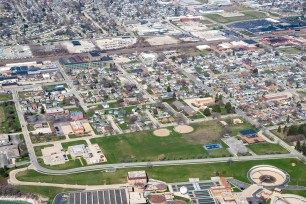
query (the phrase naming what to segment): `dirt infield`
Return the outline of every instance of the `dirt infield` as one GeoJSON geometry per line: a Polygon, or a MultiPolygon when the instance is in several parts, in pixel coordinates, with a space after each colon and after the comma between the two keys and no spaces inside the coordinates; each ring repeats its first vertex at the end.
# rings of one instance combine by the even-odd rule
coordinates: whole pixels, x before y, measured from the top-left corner
{"type": "Polygon", "coordinates": [[[170,131],[169,130],[164,128],[165,129],[159,129],[154,131],[153,134],[156,136],[161,137],[165,137],[170,135],[170,131]]]}
{"type": "Polygon", "coordinates": [[[180,126],[176,126],[174,129],[174,131],[175,131],[179,133],[189,133],[193,131],[194,130],[193,127],[186,125],[178,125],[180,126]]]}

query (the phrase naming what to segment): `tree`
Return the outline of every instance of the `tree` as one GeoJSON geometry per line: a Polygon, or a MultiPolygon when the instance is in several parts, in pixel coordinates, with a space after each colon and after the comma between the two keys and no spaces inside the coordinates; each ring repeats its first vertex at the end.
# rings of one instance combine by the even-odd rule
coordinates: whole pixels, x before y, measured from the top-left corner
{"type": "Polygon", "coordinates": [[[281,130],[281,126],[279,126],[277,132],[279,132],[280,134],[281,130]]]}
{"type": "Polygon", "coordinates": [[[169,85],[167,88],[167,92],[171,92],[171,87],[169,85]]]}
{"type": "Polygon", "coordinates": [[[220,105],[217,104],[213,106],[213,111],[219,113],[221,112],[221,108],[220,105]]]}
{"type": "Polygon", "coordinates": [[[226,108],[227,113],[230,113],[232,109],[231,103],[229,102],[228,101],[225,105],[225,110],[226,108]]]}
{"type": "Polygon", "coordinates": [[[301,151],[301,145],[300,141],[297,141],[296,144],[295,148],[297,151],[301,151]]]}
{"type": "Polygon", "coordinates": [[[210,108],[206,108],[203,112],[204,115],[206,116],[210,116],[211,114],[210,110],[208,109],[210,108]]]}
{"type": "Polygon", "coordinates": [[[288,124],[290,122],[290,118],[288,114],[286,121],[288,124]]]}
{"type": "Polygon", "coordinates": [[[44,114],[45,112],[44,106],[42,106],[41,110],[41,114],[44,114]]]}
{"type": "Polygon", "coordinates": [[[172,98],[175,99],[177,98],[175,97],[177,97],[175,92],[173,92],[172,98]]]}
{"type": "Polygon", "coordinates": [[[306,156],[306,142],[304,140],[301,150],[304,156],[305,154],[306,156]]]}
{"type": "Polygon", "coordinates": [[[160,83],[160,77],[158,77],[156,81],[159,83],[160,83]]]}
{"type": "Polygon", "coordinates": [[[283,129],[283,134],[285,134],[287,130],[287,126],[286,125],[283,129]]]}

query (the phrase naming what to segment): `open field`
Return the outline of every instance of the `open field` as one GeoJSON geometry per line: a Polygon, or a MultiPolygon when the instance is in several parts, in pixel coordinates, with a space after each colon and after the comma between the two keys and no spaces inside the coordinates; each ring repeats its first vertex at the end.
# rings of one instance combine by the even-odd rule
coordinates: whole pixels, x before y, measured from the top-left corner
{"type": "Polygon", "coordinates": [[[239,13],[244,14],[243,16],[224,17],[218,14],[209,14],[203,15],[206,17],[220,23],[232,23],[232,22],[248,20],[257,19],[267,18],[268,17],[265,13],[257,11],[244,11],[239,13]]]}
{"type": "Polygon", "coordinates": [[[250,183],[247,178],[247,173],[250,168],[256,165],[272,165],[280,168],[290,174],[291,179],[289,185],[301,185],[306,186],[306,178],[300,175],[304,175],[306,165],[298,161],[295,167],[291,166],[291,159],[280,159],[276,160],[270,160],[250,161],[227,163],[229,162],[221,163],[214,163],[195,165],[169,166],[138,168],[119,169],[114,173],[107,173],[100,171],[94,171],[69,175],[57,176],[47,175],[39,173],[33,170],[29,170],[18,174],[17,178],[22,181],[39,182],[62,183],[72,184],[93,185],[114,184],[125,183],[127,172],[130,171],[145,170],[150,178],[162,180],[166,182],[181,182],[188,181],[189,178],[198,178],[202,180],[210,179],[210,177],[215,176],[217,172],[224,176],[232,177],[245,182],[250,183]]]}
{"type": "Polygon", "coordinates": [[[12,94],[0,94],[0,101],[5,101],[12,100],[13,99],[12,94]]]}
{"type": "MultiPolygon", "coordinates": [[[[204,123],[191,125],[195,130],[194,132],[186,134],[181,134],[173,131],[173,128],[169,128],[171,134],[167,137],[158,137],[154,135],[152,131],[140,132],[107,137],[91,140],[92,143],[97,143],[103,150],[109,163],[114,163],[138,161],[154,161],[159,160],[159,155],[164,155],[166,160],[171,159],[169,160],[185,159],[200,158],[209,156],[208,152],[204,150],[203,145],[219,141],[222,127],[215,121],[214,121],[204,123]]],[[[229,155],[229,153],[225,150],[219,149],[214,152],[214,156],[219,157],[229,155]]]]}
{"type": "Polygon", "coordinates": [[[288,151],[281,146],[277,144],[265,143],[261,143],[263,144],[258,144],[248,145],[247,147],[252,150],[255,154],[261,155],[272,154],[285,154],[289,153],[288,151]]]}
{"type": "MultiPolygon", "coordinates": [[[[38,158],[38,161],[40,165],[46,168],[54,170],[63,170],[75,168],[81,167],[83,166],[80,160],[81,159],[74,159],[76,160],[71,159],[65,163],[64,164],[56,165],[46,165],[42,159],[38,158]]],[[[85,164],[86,166],[86,163],[85,164]]]]}
{"type": "Polygon", "coordinates": [[[76,145],[85,144],[86,145],[87,144],[85,140],[80,140],[76,141],[63,143],[62,144],[63,149],[66,149],[67,150],[69,146],[73,146],[76,145]]]}
{"type": "Polygon", "coordinates": [[[287,194],[294,194],[299,195],[305,197],[306,197],[306,190],[282,190],[282,193],[287,194]]]}
{"type": "Polygon", "coordinates": [[[282,48],[277,49],[281,52],[289,54],[297,54],[301,52],[302,52],[302,51],[294,47],[286,47],[282,48]]]}
{"type": "Polygon", "coordinates": [[[21,128],[19,120],[14,102],[8,101],[10,102],[6,102],[0,103],[0,133],[12,133],[21,131],[21,128]]]}
{"type": "Polygon", "coordinates": [[[62,192],[76,191],[76,189],[71,189],[61,188],[53,187],[35,186],[16,186],[17,189],[22,192],[32,193],[40,195],[44,197],[48,197],[49,199],[48,204],[51,204],[53,200],[56,195],[62,192]]]}
{"type": "Polygon", "coordinates": [[[298,93],[301,97],[302,96],[306,97],[306,92],[300,91],[296,93],[298,93]]]}
{"type": "MultiPolygon", "coordinates": [[[[254,126],[248,123],[245,122],[241,124],[232,124],[228,125],[228,126],[231,131],[230,135],[232,136],[236,136],[238,135],[240,130],[252,129],[256,131],[259,131],[255,128],[254,127],[254,126]]],[[[226,122],[228,121],[226,120],[225,120],[226,122]]]]}

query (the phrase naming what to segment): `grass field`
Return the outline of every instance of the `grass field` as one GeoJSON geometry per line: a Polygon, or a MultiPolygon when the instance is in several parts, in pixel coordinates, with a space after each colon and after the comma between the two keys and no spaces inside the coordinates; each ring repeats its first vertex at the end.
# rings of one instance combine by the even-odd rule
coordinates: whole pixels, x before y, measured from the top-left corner
{"type": "Polygon", "coordinates": [[[85,144],[86,146],[87,142],[84,140],[80,140],[71,142],[62,143],[61,142],[63,149],[68,149],[69,146],[80,145],[81,144],[85,144]]]}
{"type": "Polygon", "coordinates": [[[282,48],[277,49],[281,52],[289,54],[297,54],[301,52],[302,52],[302,51],[294,47],[286,47],[282,48]]]}
{"type": "MultiPolygon", "coordinates": [[[[46,168],[54,170],[63,170],[75,168],[81,167],[83,166],[80,161],[80,159],[74,159],[76,160],[71,159],[65,163],[64,164],[56,165],[46,165],[43,160],[43,159],[38,158],[38,161],[40,165],[46,168]]],[[[86,164],[87,163],[83,164],[86,165],[86,164]]]]}
{"type": "Polygon", "coordinates": [[[306,97],[306,92],[300,91],[297,93],[302,96],[306,97]]]}
{"type": "Polygon", "coordinates": [[[0,94],[0,101],[5,101],[12,100],[13,99],[12,94],[0,94]]]}
{"type": "Polygon", "coordinates": [[[8,101],[10,102],[6,102],[0,103],[0,133],[12,133],[21,131],[21,128],[19,120],[14,102],[8,101]]]}
{"type": "Polygon", "coordinates": [[[187,134],[181,134],[174,132],[170,127],[171,134],[167,137],[157,137],[150,131],[133,133],[101,138],[95,139],[91,139],[91,143],[97,143],[102,149],[109,163],[116,163],[138,161],[154,161],[158,160],[160,155],[164,154],[166,158],[170,160],[189,159],[208,157],[210,155],[216,157],[228,156],[230,155],[225,149],[219,149],[209,153],[203,148],[203,144],[208,144],[212,142],[218,142],[221,135],[222,127],[215,121],[212,121],[204,123],[191,125],[195,128],[194,132],[187,134]]]}
{"type": "Polygon", "coordinates": [[[252,150],[255,154],[261,155],[272,154],[285,154],[289,153],[288,151],[281,146],[277,144],[265,143],[261,143],[263,144],[258,144],[248,145],[247,147],[252,150]]]}
{"type": "MultiPolygon", "coordinates": [[[[232,136],[236,136],[240,133],[238,132],[242,130],[252,129],[256,131],[257,131],[256,127],[255,129],[254,126],[248,123],[245,122],[241,124],[231,124],[227,126],[229,127],[231,131],[230,135],[232,136]]],[[[227,121],[226,119],[225,121],[227,121]]]]}
{"type": "Polygon", "coordinates": [[[71,189],[61,188],[53,187],[35,186],[16,186],[17,189],[22,192],[38,194],[44,197],[49,198],[48,204],[51,204],[53,200],[56,195],[62,192],[76,191],[76,189],[71,189]]]}
{"type": "Polygon", "coordinates": [[[157,166],[141,168],[133,168],[119,169],[113,173],[106,173],[101,171],[97,171],[74,174],[70,175],[56,176],[42,174],[32,170],[28,170],[17,175],[17,178],[22,181],[39,182],[62,183],[70,184],[91,185],[114,184],[125,183],[127,172],[130,171],[145,170],[148,174],[149,178],[162,180],[166,182],[181,182],[188,181],[189,178],[198,178],[202,180],[206,180],[216,175],[217,172],[223,176],[234,177],[239,180],[250,183],[247,178],[247,173],[250,168],[256,165],[272,165],[280,168],[290,174],[290,181],[289,185],[301,185],[306,186],[306,177],[302,176],[305,172],[306,165],[298,161],[295,167],[291,167],[291,159],[279,159],[277,160],[267,160],[257,161],[259,160],[228,163],[229,162],[221,163],[214,163],[195,165],[169,166],[157,166]]]}
{"type": "Polygon", "coordinates": [[[203,15],[206,17],[217,22],[222,23],[230,23],[234,22],[247,20],[258,19],[267,18],[267,16],[265,13],[257,11],[242,11],[241,13],[245,15],[243,16],[225,17],[222,16],[218,14],[209,14],[203,15]]]}

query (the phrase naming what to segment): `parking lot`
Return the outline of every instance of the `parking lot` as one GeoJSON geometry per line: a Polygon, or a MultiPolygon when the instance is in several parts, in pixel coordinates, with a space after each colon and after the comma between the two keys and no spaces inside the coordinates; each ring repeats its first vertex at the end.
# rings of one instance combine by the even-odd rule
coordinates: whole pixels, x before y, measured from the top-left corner
{"type": "Polygon", "coordinates": [[[54,204],[60,204],[64,203],[75,204],[126,204],[128,203],[127,198],[127,194],[126,189],[112,189],[108,190],[87,191],[71,192],[69,192],[68,197],[64,194],[61,194],[56,197],[53,203],[54,204]]]}

